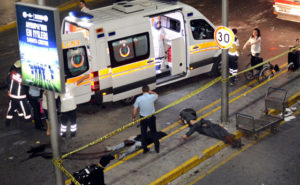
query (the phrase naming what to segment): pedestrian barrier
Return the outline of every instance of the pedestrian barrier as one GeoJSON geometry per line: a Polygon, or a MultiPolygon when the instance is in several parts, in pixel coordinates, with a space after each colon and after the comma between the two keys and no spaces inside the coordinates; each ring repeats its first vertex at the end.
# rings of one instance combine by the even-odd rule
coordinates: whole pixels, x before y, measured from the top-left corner
{"type": "MultiPolygon", "coordinates": [[[[196,95],[215,84],[220,81],[224,82],[228,82],[230,78],[241,74],[254,69],[281,57],[296,49],[300,48],[300,46],[297,46],[278,55],[269,59],[264,62],[242,71],[225,79],[221,79],[221,77],[218,77],[211,81],[206,84],[198,89],[197,89],[183,97],[179,99],[160,109],[154,113],[148,116],[147,116],[135,121],[136,122],[131,122],[124,126],[115,130],[100,138],[94,141],[75,150],[63,155],[60,159],[53,159],[53,163],[62,170],[65,174],[67,176],[77,185],[78,184],[80,185],[70,173],[62,166],[63,160],[64,159],[73,154],[83,150],[89,147],[99,143],[123,131],[128,128],[132,127],[133,126],[139,122],[150,117],[159,113],[180,103],[187,100],[196,95]]],[[[259,85],[262,85],[268,82],[273,79],[274,79],[274,77],[269,79],[261,84],[259,85]]],[[[188,127],[185,124],[184,128],[188,127]]]]}

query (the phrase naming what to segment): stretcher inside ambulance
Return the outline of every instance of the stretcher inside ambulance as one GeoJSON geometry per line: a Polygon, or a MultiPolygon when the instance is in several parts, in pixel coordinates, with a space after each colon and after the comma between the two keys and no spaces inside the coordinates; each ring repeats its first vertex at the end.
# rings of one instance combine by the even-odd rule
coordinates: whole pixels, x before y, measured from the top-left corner
{"type": "Polygon", "coordinates": [[[74,83],[80,79],[84,74],[90,74],[90,78],[77,85],[76,94],[76,103],[82,103],[90,101],[91,96],[96,103],[116,101],[122,100],[126,103],[132,102],[135,96],[141,93],[141,86],[148,85],[152,89],[194,76],[205,73],[217,74],[220,70],[220,50],[214,41],[214,25],[208,20],[198,11],[192,7],[182,3],[170,4],[162,2],[140,0],[119,2],[109,6],[93,10],[88,14],[80,12],[71,12],[63,21],[62,30],[63,50],[66,79],[66,83],[74,83]]]}

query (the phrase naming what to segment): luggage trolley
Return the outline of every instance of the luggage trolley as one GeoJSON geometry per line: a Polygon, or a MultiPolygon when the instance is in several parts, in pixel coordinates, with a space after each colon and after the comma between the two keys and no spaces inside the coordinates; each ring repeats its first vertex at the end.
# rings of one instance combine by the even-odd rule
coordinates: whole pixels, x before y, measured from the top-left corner
{"type": "Polygon", "coordinates": [[[269,87],[267,93],[265,97],[265,108],[264,113],[261,117],[257,119],[250,115],[239,113],[236,114],[236,128],[244,133],[246,137],[252,136],[252,134],[256,140],[259,136],[259,132],[265,129],[270,128],[272,133],[277,133],[279,128],[280,122],[285,119],[284,118],[285,109],[287,106],[286,96],[287,94],[287,90],[279,88],[277,88],[269,87]],[[268,114],[270,109],[274,109],[278,110],[282,113],[281,114],[275,115],[268,114]]]}

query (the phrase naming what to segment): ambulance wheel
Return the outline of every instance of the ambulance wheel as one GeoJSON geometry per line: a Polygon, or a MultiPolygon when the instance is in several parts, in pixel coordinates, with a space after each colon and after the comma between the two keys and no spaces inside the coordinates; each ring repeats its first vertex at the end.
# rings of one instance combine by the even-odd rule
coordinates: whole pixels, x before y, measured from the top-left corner
{"type": "Polygon", "coordinates": [[[102,105],[103,103],[103,96],[101,92],[96,92],[93,97],[93,100],[94,104],[98,105],[102,105]]]}
{"type": "Polygon", "coordinates": [[[133,104],[135,100],[135,96],[130,96],[132,97],[129,97],[125,99],[121,100],[122,104],[125,105],[129,105],[133,104]]]}
{"type": "Polygon", "coordinates": [[[212,76],[217,76],[221,75],[221,68],[222,70],[221,62],[221,58],[219,57],[215,59],[215,63],[213,65],[212,69],[209,73],[209,76],[214,77],[212,76]]]}

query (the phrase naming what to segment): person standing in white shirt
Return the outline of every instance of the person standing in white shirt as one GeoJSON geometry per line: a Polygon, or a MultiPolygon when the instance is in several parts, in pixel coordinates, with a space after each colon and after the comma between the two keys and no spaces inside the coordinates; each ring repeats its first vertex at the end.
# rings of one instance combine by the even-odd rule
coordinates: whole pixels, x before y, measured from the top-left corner
{"type": "Polygon", "coordinates": [[[155,58],[156,62],[158,65],[159,70],[163,70],[166,68],[165,59],[165,49],[164,45],[165,33],[164,29],[161,26],[161,22],[160,20],[155,23],[153,31],[153,42],[155,54],[155,58]]]}
{"type": "Polygon", "coordinates": [[[65,93],[60,94],[60,99],[61,105],[60,109],[61,113],[61,121],[60,134],[62,137],[66,137],[67,131],[67,123],[69,119],[71,123],[70,129],[71,133],[71,137],[75,137],[76,136],[77,128],[77,118],[76,113],[77,105],[75,99],[75,93],[77,85],[86,80],[89,78],[89,74],[85,74],[76,82],[78,83],[66,83],[65,86],[65,93]]]}
{"type": "Polygon", "coordinates": [[[260,55],[261,51],[261,37],[260,30],[257,28],[256,27],[253,31],[251,36],[248,41],[244,44],[243,49],[243,50],[248,46],[246,45],[250,45],[251,47],[251,55],[254,56],[258,57],[260,55]]]}
{"type": "Polygon", "coordinates": [[[85,13],[87,13],[91,10],[90,9],[86,7],[86,3],[85,0],[80,0],[79,5],[81,11],[85,13]]]}

